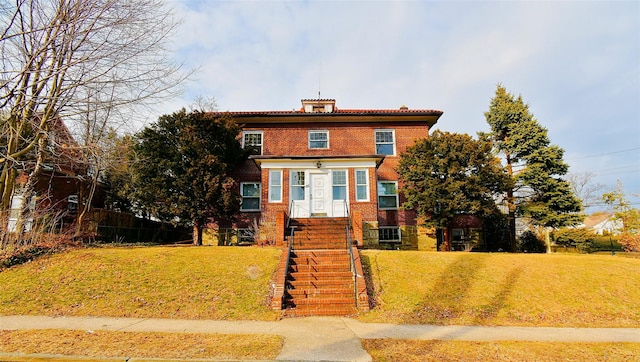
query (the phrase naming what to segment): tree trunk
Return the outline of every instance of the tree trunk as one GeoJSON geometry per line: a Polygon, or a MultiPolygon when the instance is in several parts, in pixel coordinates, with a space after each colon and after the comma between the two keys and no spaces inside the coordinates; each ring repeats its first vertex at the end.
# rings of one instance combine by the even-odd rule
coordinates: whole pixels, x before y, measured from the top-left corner
{"type": "MultiPolygon", "coordinates": [[[[516,252],[517,247],[516,242],[516,216],[515,212],[516,208],[515,202],[515,198],[513,189],[510,189],[507,193],[508,222],[509,224],[509,236],[510,246],[511,252],[516,252]]],[[[513,179],[513,168],[510,155],[507,151],[506,153],[507,171],[509,176],[513,179]]]]}
{"type": "MultiPolygon", "coordinates": [[[[91,180],[92,181],[89,190],[86,200],[82,200],[85,198],[79,198],[79,202],[82,206],[78,208],[77,225],[76,232],[76,236],[80,236],[84,233],[82,232],[85,231],[93,232],[95,230],[87,230],[83,230],[83,223],[85,215],[91,210],[91,207],[97,186],[100,172],[97,170],[91,180]]],[[[84,189],[83,185],[79,186],[84,189]]]]}
{"type": "Polygon", "coordinates": [[[194,245],[198,246],[202,246],[202,241],[203,227],[199,222],[195,221],[194,220],[193,233],[193,241],[194,245]]]}

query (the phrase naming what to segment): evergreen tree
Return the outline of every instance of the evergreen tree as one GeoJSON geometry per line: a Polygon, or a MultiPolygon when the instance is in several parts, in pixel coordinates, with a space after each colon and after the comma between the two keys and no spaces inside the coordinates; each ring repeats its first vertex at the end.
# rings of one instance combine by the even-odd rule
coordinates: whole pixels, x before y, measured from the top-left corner
{"type": "Polygon", "coordinates": [[[516,97],[507,91],[502,85],[498,85],[496,92],[490,103],[489,111],[485,113],[485,118],[491,129],[489,133],[481,134],[482,138],[492,142],[496,150],[504,155],[507,171],[513,180],[514,187],[506,192],[509,217],[511,245],[515,250],[515,217],[520,216],[529,218],[534,226],[555,228],[578,224],[581,220],[581,203],[572,192],[570,184],[561,177],[568,172],[568,166],[563,159],[564,150],[556,145],[551,145],[546,129],[542,127],[530,112],[529,107],[520,96],[516,97]]]}
{"type": "Polygon", "coordinates": [[[436,131],[429,137],[418,141],[401,155],[398,171],[402,182],[401,189],[407,200],[403,206],[415,209],[420,217],[424,218],[427,225],[446,228],[456,215],[463,214],[485,217],[497,213],[495,197],[503,193],[511,187],[510,180],[499,161],[491,152],[491,143],[484,141],[474,140],[470,135],[436,131]]]}
{"type": "Polygon", "coordinates": [[[138,160],[135,180],[137,201],[153,215],[166,221],[191,221],[194,228],[194,244],[202,245],[202,228],[212,219],[229,218],[239,211],[240,198],[235,181],[227,175],[242,162],[246,157],[237,138],[240,128],[230,117],[215,118],[208,113],[199,111],[187,112],[183,109],[176,113],[161,116],[155,124],[142,130],[137,136],[137,142],[134,148],[138,160]]]}

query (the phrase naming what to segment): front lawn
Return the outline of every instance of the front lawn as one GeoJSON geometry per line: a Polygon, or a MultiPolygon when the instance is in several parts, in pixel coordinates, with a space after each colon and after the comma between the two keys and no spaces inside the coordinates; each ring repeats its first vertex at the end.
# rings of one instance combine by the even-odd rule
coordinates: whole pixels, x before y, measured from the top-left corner
{"type": "Polygon", "coordinates": [[[74,250],[41,258],[29,263],[13,267],[0,272],[0,315],[95,316],[157,318],[238,320],[277,320],[280,316],[279,312],[271,310],[268,304],[271,280],[279,259],[281,251],[275,248],[201,247],[137,247],[133,248],[95,248],[74,250]]]}
{"type": "Polygon", "coordinates": [[[431,324],[587,327],[640,327],[640,259],[606,255],[469,253],[450,253],[383,251],[366,250],[362,252],[363,261],[369,269],[377,303],[372,312],[362,315],[360,320],[372,322],[391,322],[413,324],[431,324]]]}

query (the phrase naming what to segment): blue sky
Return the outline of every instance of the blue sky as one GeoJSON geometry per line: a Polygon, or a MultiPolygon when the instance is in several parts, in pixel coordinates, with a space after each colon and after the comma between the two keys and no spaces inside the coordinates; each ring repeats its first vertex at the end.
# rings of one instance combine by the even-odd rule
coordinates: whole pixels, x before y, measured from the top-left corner
{"type": "Polygon", "coordinates": [[[186,86],[182,97],[158,107],[159,112],[170,113],[191,103],[196,96],[215,97],[220,110],[286,110],[299,108],[302,98],[332,98],[340,108],[394,109],[406,104],[409,108],[437,109],[445,112],[435,128],[445,131],[474,134],[488,129],[484,116],[498,83],[525,100],[538,121],[548,130],[551,141],[565,149],[565,159],[571,166],[570,172],[593,172],[596,176],[593,181],[613,188],[620,179],[628,195],[640,193],[640,2],[590,2],[424,1],[235,1],[171,0],[174,11],[183,21],[172,47],[178,59],[199,70],[186,86]]]}

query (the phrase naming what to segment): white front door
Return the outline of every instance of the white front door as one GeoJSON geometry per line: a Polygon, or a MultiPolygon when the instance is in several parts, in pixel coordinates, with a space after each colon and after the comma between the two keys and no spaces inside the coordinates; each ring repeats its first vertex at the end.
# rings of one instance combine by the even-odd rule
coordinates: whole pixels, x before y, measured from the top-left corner
{"type": "Polygon", "coordinates": [[[329,175],[328,173],[313,173],[310,175],[311,181],[311,216],[331,216],[332,209],[331,186],[329,175]]]}

